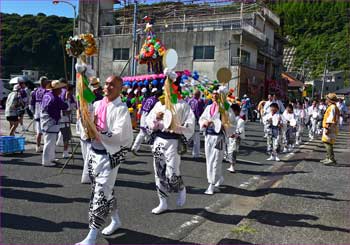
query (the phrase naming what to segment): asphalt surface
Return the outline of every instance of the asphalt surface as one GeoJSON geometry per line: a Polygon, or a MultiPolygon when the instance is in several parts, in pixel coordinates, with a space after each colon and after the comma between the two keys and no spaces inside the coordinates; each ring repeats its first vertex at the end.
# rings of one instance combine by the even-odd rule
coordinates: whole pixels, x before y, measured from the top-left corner
{"type": "Polygon", "coordinates": [[[280,183],[274,188],[269,190],[264,200],[247,215],[244,218],[239,225],[228,232],[225,238],[217,243],[264,244],[350,244],[350,215],[349,211],[350,197],[350,181],[349,177],[350,173],[350,153],[349,149],[350,143],[349,124],[346,129],[339,134],[335,148],[335,155],[338,163],[337,166],[326,166],[318,162],[324,157],[325,151],[323,145],[319,142],[311,142],[304,147],[301,152],[308,153],[302,158],[299,157],[293,161],[301,160],[294,170],[298,174],[286,175],[280,183]]]}
{"type": "MultiPolygon", "coordinates": [[[[207,187],[205,161],[204,156],[195,162],[190,154],[183,156],[181,170],[188,194],[186,205],[178,209],[175,204],[176,195],[172,195],[169,201],[170,210],[160,215],[154,215],[149,212],[159,203],[155,190],[154,175],[151,154],[146,145],[137,157],[129,154],[126,163],[121,166],[117,177],[115,192],[122,222],[122,228],[110,237],[98,236],[98,244],[177,243],[196,243],[196,240],[186,240],[194,230],[208,221],[213,221],[217,224],[237,225],[246,216],[238,215],[231,217],[216,213],[231,202],[233,196],[239,196],[245,198],[259,199],[262,195],[256,195],[250,189],[262,180],[289,175],[294,175],[298,173],[291,170],[285,171],[280,175],[274,171],[284,166],[285,162],[268,162],[265,152],[266,144],[262,136],[262,124],[248,122],[247,127],[247,139],[243,141],[235,174],[225,171],[229,164],[224,164],[224,174],[225,182],[219,193],[209,196],[202,194],[207,187]]],[[[17,153],[1,156],[1,244],[72,244],[82,240],[88,232],[88,205],[90,194],[90,185],[80,183],[83,162],[80,156],[76,157],[74,163],[69,164],[61,175],[59,172],[62,165],[51,168],[41,167],[41,156],[34,152],[33,144],[28,143],[27,150],[22,154],[17,153]]],[[[244,200],[242,205],[237,205],[236,212],[242,209],[242,213],[249,211],[244,200]]],[[[282,155],[283,160],[293,159],[295,154],[282,155]]],[[[302,159],[298,159],[292,163],[293,169],[302,159]]],[[[57,157],[61,156],[62,148],[58,146],[57,157]]],[[[29,132],[27,137],[28,141],[34,140],[29,132]]],[[[1,115],[2,126],[4,121],[1,115]]]]}

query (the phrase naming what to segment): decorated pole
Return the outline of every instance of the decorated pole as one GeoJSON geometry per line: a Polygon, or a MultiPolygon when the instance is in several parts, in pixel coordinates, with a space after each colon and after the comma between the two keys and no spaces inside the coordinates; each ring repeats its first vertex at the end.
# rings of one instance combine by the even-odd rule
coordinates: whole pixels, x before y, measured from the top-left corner
{"type": "Polygon", "coordinates": [[[66,45],[66,50],[69,55],[77,58],[77,63],[75,64],[75,68],[77,72],[76,76],[77,80],[77,98],[79,102],[79,114],[83,128],[87,138],[91,139],[95,139],[98,134],[97,133],[96,126],[91,118],[93,118],[89,111],[88,106],[97,98],[90,88],[89,79],[95,75],[95,73],[92,69],[90,65],[87,64],[87,56],[91,56],[97,53],[96,43],[94,38],[92,34],[81,34],[78,36],[70,37],[66,45]]]}

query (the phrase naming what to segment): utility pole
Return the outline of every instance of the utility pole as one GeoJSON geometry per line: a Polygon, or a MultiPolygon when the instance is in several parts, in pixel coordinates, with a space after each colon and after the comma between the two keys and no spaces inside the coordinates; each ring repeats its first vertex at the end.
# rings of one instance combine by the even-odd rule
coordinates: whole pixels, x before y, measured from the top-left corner
{"type": "Polygon", "coordinates": [[[137,25],[138,7],[138,0],[135,0],[134,3],[133,23],[133,35],[132,52],[132,60],[131,75],[134,76],[136,75],[136,70],[137,62],[135,59],[137,44],[137,25]]]}
{"type": "Polygon", "coordinates": [[[240,91],[241,75],[241,71],[242,59],[242,55],[243,37],[243,16],[244,0],[241,0],[240,13],[240,41],[239,58],[238,70],[237,87],[237,95],[238,99],[240,95],[240,91]]]}
{"type": "Polygon", "coordinates": [[[323,78],[321,92],[321,99],[323,98],[323,94],[325,81],[326,77],[327,69],[328,57],[328,53],[327,51],[325,62],[324,69],[323,78]]]}
{"type": "MultiPolygon", "coordinates": [[[[74,36],[75,32],[76,19],[77,15],[76,10],[76,6],[68,1],[64,0],[54,0],[51,2],[55,5],[59,4],[60,3],[64,3],[69,5],[73,8],[74,14],[73,23],[73,27],[72,36],[74,36]]],[[[71,77],[71,81],[74,85],[74,71],[75,63],[75,59],[76,58],[72,57],[71,77]]]]}

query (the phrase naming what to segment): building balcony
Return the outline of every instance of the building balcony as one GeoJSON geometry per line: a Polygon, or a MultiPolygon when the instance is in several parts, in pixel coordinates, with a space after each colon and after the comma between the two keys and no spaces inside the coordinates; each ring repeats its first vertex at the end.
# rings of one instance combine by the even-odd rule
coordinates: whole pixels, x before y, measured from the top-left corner
{"type": "Polygon", "coordinates": [[[265,65],[257,63],[258,64],[253,64],[247,59],[243,57],[242,58],[241,63],[240,61],[240,57],[231,57],[231,66],[239,66],[241,64],[243,66],[244,66],[257,70],[261,71],[265,71],[265,65]]]}
{"type": "MultiPolygon", "coordinates": [[[[240,19],[236,17],[232,19],[218,20],[197,21],[179,22],[166,23],[158,24],[157,23],[153,25],[153,31],[157,33],[172,32],[206,31],[235,30],[239,32],[243,29],[243,31],[253,36],[262,42],[266,42],[266,35],[258,30],[251,24],[253,20],[245,19],[241,28],[241,24],[240,19]]],[[[132,35],[133,27],[132,25],[115,25],[111,26],[100,26],[99,31],[99,36],[114,35],[132,35]]],[[[138,24],[137,27],[138,32],[143,32],[144,24],[138,24]]]]}
{"type": "Polygon", "coordinates": [[[269,20],[275,24],[275,25],[280,26],[280,18],[276,15],[270,10],[267,8],[263,8],[263,12],[264,16],[268,18],[269,20]]]}

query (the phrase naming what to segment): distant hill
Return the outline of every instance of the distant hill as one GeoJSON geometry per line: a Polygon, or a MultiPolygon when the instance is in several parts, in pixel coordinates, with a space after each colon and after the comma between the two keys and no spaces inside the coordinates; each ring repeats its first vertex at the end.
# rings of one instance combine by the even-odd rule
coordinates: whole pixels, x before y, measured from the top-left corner
{"type": "Polygon", "coordinates": [[[329,70],[346,70],[347,77],[349,77],[350,55],[350,36],[349,32],[350,12],[350,5],[349,1],[314,1],[314,3],[305,3],[298,1],[275,1],[267,5],[276,13],[280,16],[282,24],[282,35],[290,37],[290,45],[296,46],[296,67],[302,67],[303,62],[309,61],[309,64],[305,64],[305,68],[310,68],[312,78],[322,74],[325,62],[326,53],[330,53],[328,65],[329,70]]]}
{"type": "MultiPolygon", "coordinates": [[[[64,17],[52,16],[47,16],[41,13],[35,16],[31,15],[5,14],[0,12],[1,23],[0,27],[1,35],[1,78],[8,78],[11,73],[19,74],[22,69],[29,69],[38,70],[49,76],[50,79],[64,77],[63,52],[61,40],[61,36],[66,40],[72,33],[72,19],[64,17]]],[[[67,70],[70,71],[71,63],[71,59],[67,57],[67,70]]]]}

